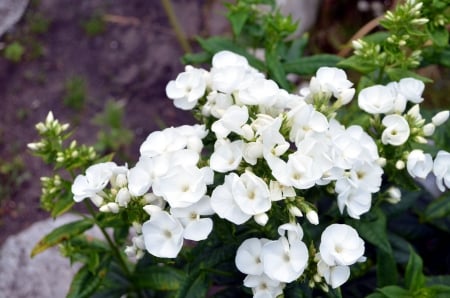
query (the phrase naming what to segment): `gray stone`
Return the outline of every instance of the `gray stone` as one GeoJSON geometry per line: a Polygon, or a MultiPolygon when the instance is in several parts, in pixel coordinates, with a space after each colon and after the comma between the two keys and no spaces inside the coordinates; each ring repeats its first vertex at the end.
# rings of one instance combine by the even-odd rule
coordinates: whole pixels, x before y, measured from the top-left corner
{"type": "Polygon", "coordinates": [[[22,16],[28,3],[28,0],[0,0],[0,37],[14,25],[22,16]]]}
{"type": "MultiPolygon", "coordinates": [[[[58,248],[51,248],[39,254],[33,258],[29,258],[32,249],[41,238],[57,227],[80,218],[79,216],[71,214],[66,214],[54,220],[51,218],[43,221],[37,222],[25,230],[16,235],[10,236],[0,249],[0,297],[27,298],[53,298],[66,297],[73,276],[79,268],[76,264],[72,266],[68,260],[60,255],[58,248]]],[[[99,231],[93,230],[92,235],[97,236],[101,235],[99,231]]]]}

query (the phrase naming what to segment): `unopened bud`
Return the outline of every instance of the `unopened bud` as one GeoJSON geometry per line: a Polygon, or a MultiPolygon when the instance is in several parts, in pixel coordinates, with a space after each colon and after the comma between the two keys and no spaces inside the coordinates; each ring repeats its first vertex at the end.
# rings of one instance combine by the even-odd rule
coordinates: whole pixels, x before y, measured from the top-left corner
{"type": "Polygon", "coordinates": [[[119,211],[119,205],[117,203],[111,202],[104,205],[99,208],[100,212],[104,212],[107,213],[109,212],[114,213],[118,213],[119,211]]]}
{"type": "Polygon", "coordinates": [[[399,188],[397,187],[392,186],[387,190],[388,198],[386,199],[389,203],[393,204],[397,204],[401,199],[401,192],[399,188]]]}
{"type": "Polygon", "coordinates": [[[254,219],[256,223],[262,226],[265,226],[267,223],[269,218],[267,214],[265,213],[261,213],[253,216],[254,219]]]}
{"type": "Polygon", "coordinates": [[[319,223],[319,220],[317,212],[313,210],[311,210],[306,213],[306,217],[311,224],[316,225],[319,223]]]}
{"type": "Polygon", "coordinates": [[[290,206],[289,209],[290,214],[296,217],[302,217],[303,215],[303,214],[300,209],[296,206],[290,206]]]}
{"type": "Polygon", "coordinates": [[[448,120],[449,116],[449,112],[447,109],[446,111],[442,111],[438,113],[433,117],[432,118],[432,122],[435,126],[439,126],[443,124],[448,120]]]}
{"type": "Polygon", "coordinates": [[[426,136],[432,136],[434,134],[435,130],[435,125],[433,123],[430,123],[426,124],[423,128],[423,134],[426,136]]]}
{"type": "Polygon", "coordinates": [[[398,160],[395,165],[396,169],[401,170],[405,168],[405,162],[401,160],[398,160]]]}

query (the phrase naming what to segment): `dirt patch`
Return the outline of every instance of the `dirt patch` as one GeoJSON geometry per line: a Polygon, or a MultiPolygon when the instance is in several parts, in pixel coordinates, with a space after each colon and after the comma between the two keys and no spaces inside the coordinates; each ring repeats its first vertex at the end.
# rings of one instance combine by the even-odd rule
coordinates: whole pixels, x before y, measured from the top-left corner
{"type": "MultiPolygon", "coordinates": [[[[77,126],[76,138],[83,143],[92,144],[96,141],[99,128],[91,121],[104,107],[109,99],[124,101],[124,125],[134,133],[133,142],[125,149],[132,156],[137,156],[139,145],[149,133],[160,128],[160,121],[172,126],[193,122],[191,114],[176,109],[165,95],[165,85],[184,68],[180,60],[183,53],[169,25],[160,1],[146,1],[142,0],[116,1],[93,0],[89,1],[53,0],[31,1],[25,16],[3,39],[7,41],[12,39],[27,40],[23,35],[32,35],[32,43],[40,48],[36,58],[28,47],[20,62],[15,63],[0,57],[0,109],[1,113],[0,128],[0,164],[4,167],[1,184],[5,194],[0,200],[0,244],[10,235],[23,229],[37,220],[49,217],[39,206],[40,185],[39,176],[51,174],[51,168],[44,166],[40,160],[30,155],[25,144],[36,140],[38,136],[34,129],[36,123],[43,120],[50,109],[61,122],[69,122],[77,126]],[[64,101],[67,82],[74,77],[82,78],[85,83],[85,101],[80,110],[71,108],[64,101]],[[48,23],[45,32],[34,33],[30,19],[36,16],[48,23]],[[108,16],[102,25],[91,23],[98,16],[108,16]]],[[[221,6],[214,4],[214,9],[205,10],[211,1],[172,1],[184,30],[190,38],[209,30],[203,14],[214,15],[215,23],[212,30],[222,30],[226,28],[224,18],[218,10],[221,6]]]]}

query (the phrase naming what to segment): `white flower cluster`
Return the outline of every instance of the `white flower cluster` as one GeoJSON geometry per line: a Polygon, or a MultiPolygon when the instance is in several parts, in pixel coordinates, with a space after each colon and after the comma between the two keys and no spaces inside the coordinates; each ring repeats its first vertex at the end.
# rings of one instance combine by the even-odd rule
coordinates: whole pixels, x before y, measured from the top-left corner
{"type": "MultiPolygon", "coordinates": [[[[421,114],[419,105],[423,100],[422,94],[425,87],[423,82],[413,78],[405,78],[397,82],[392,82],[387,85],[375,85],[364,89],[359,93],[358,102],[360,108],[368,113],[379,117],[382,115],[381,123],[384,129],[381,135],[381,141],[384,145],[401,146],[405,144],[410,138],[419,143],[428,143],[426,138],[433,135],[436,127],[441,125],[447,121],[449,117],[449,110],[441,111],[431,118],[431,122],[427,123],[421,114]],[[413,105],[407,112],[406,109],[408,101],[413,105]]],[[[411,177],[415,178],[424,179],[432,172],[436,177],[436,183],[440,191],[444,192],[445,186],[449,187],[450,183],[450,174],[449,170],[450,166],[449,153],[441,150],[437,155],[434,162],[431,154],[425,153],[420,149],[415,149],[411,151],[406,151],[404,160],[397,161],[396,165],[398,169],[402,169],[406,166],[407,170],[411,177]]]]}
{"type": "MultiPolygon", "coordinates": [[[[379,155],[376,143],[360,126],[343,127],[334,117],[336,109],[352,101],[355,91],[343,70],[326,67],[320,68],[308,87],[301,90],[299,95],[289,94],[248,64],[245,58],[226,50],[214,55],[210,72],[189,66],[174,80],[167,84],[166,93],[176,106],[185,110],[197,109],[204,121],[203,125],[173,127],[151,133],[140,148],[140,158],[134,167],[118,166],[112,162],[93,165],[75,179],[72,188],[75,202],[88,198],[102,211],[116,213],[131,206],[145,211],[145,219],[140,223],[134,223],[136,234],[126,252],[129,256],[140,257],[145,250],[157,257],[174,258],[179,254],[185,239],[196,241],[205,240],[213,229],[212,215],[216,215],[237,225],[241,225],[252,219],[262,227],[268,223],[273,204],[280,204],[286,212],[286,222],[278,227],[279,239],[251,238],[244,241],[236,252],[236,266],[246,277],[244,283],[258,297],[277,297],[286,284],[301,277],[309,264],[317,264],[311,269],[316,283],[325,282],[334,288],[343,284],[350,276],[349,266],[364,259],[364,243],[351,226],[336,224],[327,227],[323,233],[318,253],[311,256],[303,240],[303,230],[296,218],[305,215],[310,224],[319,224],[319,218],[315,206],[301,195],[307,190],[316,187],[323,187],[336,194],[338,207],[341,213],[356,219],[370,210],[373,194],[380,190],[385,161],[379,155]],[[205,149],[206,139],[215,142],[205,149]],[[112,190],[104,190],[109,182],[112,190]]],[[[360,91],[358,102],[361,108],[372,114],[386,114],[381,123],[386,127],[382,137],[383,144],[402,145],[410,136],[409,124],[413,121],[425,131],[420,115],[411,109],[406,116],[398,115],[404,112],[407,100],[416,103],[420,102],[423,86],[416,80],[406,79],[388,86],[373,86],[360,91]]],[[[442,153],[436,158],[434,171],[442,186],[450,186],[450,158],[448,153],[442,153]]],[[[407,167],[417,174],[428,169],[427,161],[411,156],[407,167]]],[[[438,125],[445,121],[445,115],[436,115],[432,125],[438,125]]]]}

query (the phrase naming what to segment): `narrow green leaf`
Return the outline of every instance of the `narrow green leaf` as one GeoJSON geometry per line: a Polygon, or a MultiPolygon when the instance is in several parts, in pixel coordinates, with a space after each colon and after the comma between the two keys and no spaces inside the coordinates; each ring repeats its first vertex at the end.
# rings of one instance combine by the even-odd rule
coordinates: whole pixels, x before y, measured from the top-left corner
{"type": "Polygon", "coordinates": [[[398,81],[402,79],[403,78],[411,77],[422,81],[425,83],[431,83],[434,81],[426,77],[419,75],[416,73],[412,71],[405,69],[394,68],[390,68],[385,70],[390,79],[394,81],[398,81]]]}
{"type": "Polygon", "coordinates": [[[182,271],[172,267],[166,266],[158,266],[154,265],[148,267],[142,268],[136,271],[133,275],[132,279],[134,284],[138,286],[139,288],[150,289],[161,291],[167,291],[178,290],[183,282],[186,278],[186,274],[182,271]]]}
{"type": "Polygon", "coordinates": [[[398,286],[389,286],[376,290],[383,294],[385,298],[410,298],[412,297],[411,293],[407,290],[398,286]]]}
{"type": "Polygon", "coordinates": [[[60,197],[59,198],[54,205],[51,211],[51,215],[54,219],[55,218],[65,213],[71,209],[75,203],[75,202],[71,193],[67,193],[67,194],[60,197]]]}
{"type": "Polygon", "coordinates": [[[372,293],[365,297],[366,298],[385,298],[385,295],[382,294],[378,292],[374,292],[376,293],[372,293]]]}
{"type": "Polygon", "coordinates": [[[419,255],[415,253],[412,247],[410,247],[410,257],[406,268],[405,277],[405,286],[413,292],[421,288],[425,285],[425,277],[423,273],[423,262],[419,255]]]}
{"type": "Polygon", "coordinates": [[[357,71],[363,74],[367,74],[375,70],[376,66],[372,63],[369,61],[357,56],[352,56],[348,58],[340,61],[337,65],[337,67],[356,70],[357,71]]]}
{"type": "Polygon", "coordinates": [[[448,192],[444,194],[444,195],[437,199],[427,206],[424,213],[425,220],[430,221],[436,219],[440,219],[446,217],[450,215],[450,193],[448,192]]]}
{"type": "Polygon", "coordinates": [[[286,90],[289,90],[290,88],[289,84],[286,78],[286,74],[282,64],[281,65],[280,59],[277,54],[275,50],[270,52],[266,52],[266,60],[269,73],[269,76],[282,88],[286,90]]]}
{"type": "Polygon", "coordinates": [[[284,63],[284,68],[287,73],[292,73],[300,75],[314,75],[320,67],[326,67],[324,66],[332,67],[336,66],[343,59],[337,56],[326,54],[321,54],[319,55],[309,56],[300,58],[284,63]]]}
{"type": "Polygon", "coordinates": [[[212,55],[209,53],[205,52],[202,52],[198,53],[189,53],[184,55],[181,60],[183,64],[191,64],[196,65],[206,63],[211,61],[212,55]]]}
{"type": "Polygon", "coordinates": [[[45,236],[36,244],[31,253],[31,257],[33,257],[39,253],[49,248],[62,242],[70,239],[80,234],[89,229],[93,226],[92,220],[88,219],[81,220],[68,223],[57,228],[45,236]]]}
{"type": "Polygon", "coordinates": [[[90,297],[96,290],[100,286],[101,282],[106,275],[108,269],[104,268],[100,269],[97,273],[92,273],[87,265],[85,265],[77,272],[73,279],[68,293],[66,298],[81,298],[90,297]]]}
{"type": "Polygon", "coordinates": [[[193,274],[189,275],[187,279],[185,279],[180,289],[177,294],[176,298],[192,298],[205,297],[208,291],[209,287],[209,281],[206,276],[203,272],[198,272],[197,274],[193,274]]]}
{"type": "Polygon", "coordinates": [[[429,35],[431,38],[435,46],[436,45],[438,47],[444,47],[448,45],[449,41],[449,33],[446,27],[437,27],[439,28],[434,28],[430,30],[428,30],[429,35]]]}
{"type": "Polygon", "coordinates": [[[233,32],[235,36],[239,36],[247,20],[249,15],[247,11],[243,10],[235,10],[227,14],[227,17],[231,24],[233,32]]]}
{"type": "Polygon", "coordinates": [[[380,287],[397,284],[398,278],[396,263],[394,258],[392,254],[388,254],[380,249],[377,249],[377,286],[380,287]]]}

